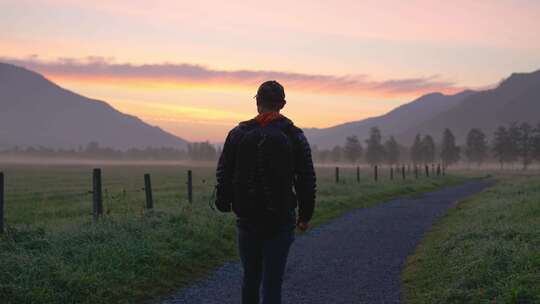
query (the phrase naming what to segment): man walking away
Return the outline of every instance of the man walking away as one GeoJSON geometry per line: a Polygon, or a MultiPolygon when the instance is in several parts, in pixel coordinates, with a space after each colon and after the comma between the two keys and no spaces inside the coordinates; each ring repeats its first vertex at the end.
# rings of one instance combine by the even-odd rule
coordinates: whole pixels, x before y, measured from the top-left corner
{"type": "Polygon", "coordinates": [[[311,149],[301,129],[297,128],[292,121],[279,113],[286,103],[284,88],[276,81],[266,81],[259,87],[256,97],[258,115],[253,119],[243,122],[229,132],[217,167],[217,192],[216,207],[223,212],[233,211],[237,217],[238,245],[243,269],[242,304],[259,304],[261,282],[262,284],[262,304],[281,304],[281,288],[289,249],[294,239],[295,226],[304,231],[313,215],[315,203],[316,178],[311,155],[311,149]],[[298,218],[295,214],[298,206],[298,218]]]}

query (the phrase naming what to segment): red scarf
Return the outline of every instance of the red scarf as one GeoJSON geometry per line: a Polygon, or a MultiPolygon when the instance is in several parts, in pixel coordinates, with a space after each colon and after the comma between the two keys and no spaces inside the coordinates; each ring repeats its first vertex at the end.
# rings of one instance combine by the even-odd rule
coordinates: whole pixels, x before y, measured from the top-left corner
{"type": "Polygon", "coordinates": [[[259,125],[260,125],[263,127],[267,125],[271,122],[280,118],[285,117],[278,112],[264,112],[266,113],[262,113],[255,117],[255,119],[259,125]]]}

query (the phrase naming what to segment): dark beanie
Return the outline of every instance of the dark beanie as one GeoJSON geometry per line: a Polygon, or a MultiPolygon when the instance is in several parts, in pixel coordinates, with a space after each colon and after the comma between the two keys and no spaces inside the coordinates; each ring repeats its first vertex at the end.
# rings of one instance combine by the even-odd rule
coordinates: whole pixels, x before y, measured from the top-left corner
{"type": "Polygon", "coordinates": [[[285,102],[285,94],[283,86],[274,80],[270,80],[272,81],[267,81],[261,84],[257,92],[256,98],[258,103],[263,104],[279,104],[285,102]]]}

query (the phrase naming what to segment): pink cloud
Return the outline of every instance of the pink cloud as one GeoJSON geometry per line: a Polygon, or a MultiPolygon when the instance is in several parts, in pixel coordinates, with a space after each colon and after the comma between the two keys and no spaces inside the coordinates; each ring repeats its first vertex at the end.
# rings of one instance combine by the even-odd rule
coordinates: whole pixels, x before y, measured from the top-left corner
{"type": "Polygon", "coordinates": [[[294,72],[261,70],[224,70],[214,69],[201,65],[185,63],[167,63],[135,65],[128,63],[116,63],[113,58],[89,57],[83,59],[71,58],[60,58],[54,61],[40,61],[36,55],[24,59],[4,58],[0,60],[31,69],[47,75],[71,78],[134,80],[150,80],[156,82],[163,81],[181,84],[224,85],[233,86],[247,86],[252,87],[266,80],[273,79],[280,81],[289,89],[317,93],[336,95],[382,95],[386,96],[413,95],[434,91],[453,92],[464,89],[453,82],[442,79],[439,75],[398,79],[374,80],[366,75],[338,75],[310,74],[294,72]]]}

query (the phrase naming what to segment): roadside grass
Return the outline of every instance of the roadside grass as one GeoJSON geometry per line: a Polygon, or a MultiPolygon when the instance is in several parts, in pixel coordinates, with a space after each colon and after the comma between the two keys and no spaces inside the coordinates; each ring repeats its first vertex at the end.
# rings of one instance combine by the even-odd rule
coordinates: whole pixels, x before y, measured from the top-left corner
{"type": "Polygon", "coordinates": [[[536,175],[515,173],[499,176],[497,185],[471,198],[461,202],[434,226],[421,243],[414,255],[409,258],[402,276],[405,303],[540,303],[540,177],[536,175]]]}
{"type": "MultiPolygon", "coordinates": [[[[91,223],[91,197],[84,193],[90,188],[90,167],[21,167],[6,167],[7,186],[6,211],[8,230],[0,239],[0,303],[130,303],[151,300],[175,290],[206,274],[228,260],[237,259],[234,215],[214,212],[208,206],[212,191],[214,169],[209,167],[194,168],[195,201],[190,205],[185,198],[185,167],[163,166],[132,167],[112,166],[103,168],[104,186],[107,191],[104,201],[106,213],[98,223],[91,223]],[[140,191],[142,187],[142,175],[145,171],[152,173],[155,209],[150,211],[144,209],[144,192],[140,191]]],[[[440,177],[415,179],[408,175],[407,180],[396,179],[391,181],[382,173],[380,182],[373,182],[369,173],[363,172],[360,183],[356,182],[354,169],[342,169],[340,185],[334,183],[333,168],[317,168],[319,189],[316,214],[312,224],[317,225],[328,221],[354,208],[368,207],[392,198],[411,195],[462,182],[468,178],[454,175],[440,177]]]]}

